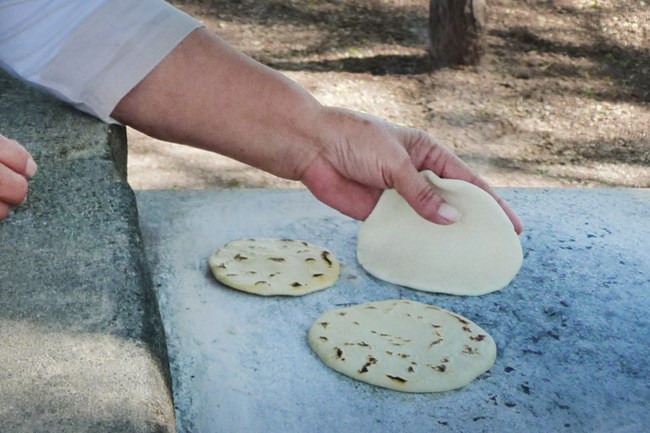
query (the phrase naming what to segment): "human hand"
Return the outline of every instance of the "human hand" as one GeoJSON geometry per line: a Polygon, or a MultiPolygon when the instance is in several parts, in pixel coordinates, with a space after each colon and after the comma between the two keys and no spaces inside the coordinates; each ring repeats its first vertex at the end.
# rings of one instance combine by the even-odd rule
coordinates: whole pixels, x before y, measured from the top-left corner
{"type": "Polygon", "coordinates": [[[351,217],[363,220],[370,214],[384,189],[394,188],[425,218],[439,224],[450,224],[458,214],[455,210],[443,202],[419,171],[428,168],[441,177],[466,180],[489,192],[501,204],[519,234],[523,226],[514,212],[466,165],[423,132],[399,127],[372,117],[346,110],[324,107],[303,89],[283,75],[243,55],[218,36],[201,28],[189,35],[150,73],[119,102],[112,114],[114,118],[151,136],[216,152],[287,179],[301,180],[318,199],[351,217]]]}
{"type": "Polygon", "coordinates": [[[418,171],[428,169],[443,178],[453,178],[467,181],[483,189],[493,196],[506,213],[519,235],[524,227],[516,214],[495,191],[460,159],[438,144],[427,133],[415,129],[403,128],[375,118],[346,110],[325,107],[325,113],[318,127],[330,133],[322,139],[322,147],[315,157],[307,162],[300,179],[318,199],[347,215],[363,221],[371,212],[384,189],[395,188],[421,217],[438,224],[450,224],[459,217],[458,211],[444,201],[418,171]]]}
{"type": "Polygon", "coordinates": [[[32,176],[36,173],[37,167],[32,157],[24,147],[14,140],[9,139],[0,134],[0,220],[4,219],[9,213],[12,206],[19,205],[26,199],[28,188],[27,178],[32,176]]]}

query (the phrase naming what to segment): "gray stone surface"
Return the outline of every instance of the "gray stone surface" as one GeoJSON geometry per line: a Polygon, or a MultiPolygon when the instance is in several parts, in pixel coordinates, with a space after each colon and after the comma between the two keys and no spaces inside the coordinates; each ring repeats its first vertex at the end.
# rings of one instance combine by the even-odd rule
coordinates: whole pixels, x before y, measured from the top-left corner
{"type": "Polygon", "coordinates": [[[133,193],[125,182],[126,148],[123,128],[108,126],[76,111],[0,73],[0,132],[23,143],[34,155],[40,171],[31,181],[28,202],[16,209],[9,218],[0,223],[0,433],[42,432],[145,433],[154,432],[171,432],[175,430],[166,352],[160,319],[145,260],[137,220],[137,210],[133,193]]]}
{"type": "Polygon", "coordinates": [[[321,205],[304,191],[271,191],[137,192],[142,228],[168,338],[179,430],[184,433],[227,432],[406,432],[553,432],[646,433],[650,424],[650,364],[648,360],[650,335],[650,190],[502,190],[521,215],[527,227],[521,239],[526,256],[522,269],[511,285],[499,292],[472,298],[424,293],[384,283],[366,274],[355,261],[357,223],[321,205]],[[491,333],[498,345],[497,362],[491,370],[461,390],[437,394],[404,394],[357,382],[328,369],[309,348],[306,335],[313,321],[325,310],[346,305],[389,298],[407,298],[444,307],[468,317],[491,333]],[[206,262],[211,253],[229,240],[254,236],[300,238],[330,248],[344,265],[338,285],[300,298],[262,298],[228,289],[213,280],[206,262]]]}

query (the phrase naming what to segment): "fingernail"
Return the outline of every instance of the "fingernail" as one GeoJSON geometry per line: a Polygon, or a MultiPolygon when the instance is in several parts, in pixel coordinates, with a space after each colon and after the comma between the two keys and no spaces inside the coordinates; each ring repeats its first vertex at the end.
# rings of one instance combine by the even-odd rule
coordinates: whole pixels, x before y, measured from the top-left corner
{"type": "Polygon", "coordinates": [[[37,170],[37,166],[35,162],[31,156],[30,156],[27,162],[26,169],[25,167],[25,172],[26,176],[30,177],[34,176],[37,170]]]}
{"type": "Polygon", "coordinates": [[[447,203],[442,203],[438,209],[438,214],[443,218],[449,221],[456,222],[460,217],[460,212],[455,208],[447,203]]]}

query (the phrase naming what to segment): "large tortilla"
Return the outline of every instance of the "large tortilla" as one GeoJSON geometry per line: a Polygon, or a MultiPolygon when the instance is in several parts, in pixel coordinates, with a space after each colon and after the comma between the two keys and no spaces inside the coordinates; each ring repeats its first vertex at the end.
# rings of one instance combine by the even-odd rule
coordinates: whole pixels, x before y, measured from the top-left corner
{"type": "Polygon", "coordinates": [[[421,172],[435,187],[444,200],[460,211],[461,219],[450,225],[440,225],[432,223],[419,216],[395,190],[388,190],[384,192],[371,214],[361,226],[358,237],[357,255],[359,263],[371,274],[385,281],[425,291],[462,295],[480,295],[501,289],[510,283],[520,269],[523,259],[521,244],[508,217],[495,200],[485,191],[465,181],[440,178],[430,171],[421,172]]]}
{"type": "Polygon", "coordinates": [[[496,358],[496,346],[494,340],[480,327],[464,317],[434,306],[407,300],[388,300],[358,305],[324,313],[316,320],[308,334],[309,344],[325,364],[337,371],[355,379],[379,386],[405,392],[439,392],[458,388],[466,385],[493,366],[496,358]]]}

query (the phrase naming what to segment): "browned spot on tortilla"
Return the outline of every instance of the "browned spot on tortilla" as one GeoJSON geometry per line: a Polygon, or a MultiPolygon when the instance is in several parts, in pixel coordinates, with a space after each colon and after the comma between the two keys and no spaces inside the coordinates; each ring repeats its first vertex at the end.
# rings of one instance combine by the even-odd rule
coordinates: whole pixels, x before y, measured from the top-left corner
{"type": "Polygon", "coordinates": [[[358,371],[361,374],[368,372],[368,367],[377,363],[378,362],[377,359],[369,355],[368,360],[358,371]]]}
{"type": "Polygon", "coordinates": [[[478,350],[468,345],[465,345],[463,351],[463,353],[470,354],[475,355],[473,354],[478,354],[478,350]]]}
{"type": "Polygon", "coordinates": [[[469,322],[458,316],[454,314],[450,313],[447,313],[451,316],[457,320],[461,323],[465,325],[469,325],[469,322]]]}
{"type": "Polygon", "coordinates": [[[394,376],[386,374],[388,375],[385,376],[392,380],[401,384],[405,384],[407,381],[407,380],[402,378],[398,376],[394,376]]]}
{"type": "Polygon", "coordinates": [[[328,266],[331,267],[333,263],[330,259],[329,256],[331,254],[327,251],[323,251],[321,254],[321,256],[326,263],[327,261],[328,266]]]}

